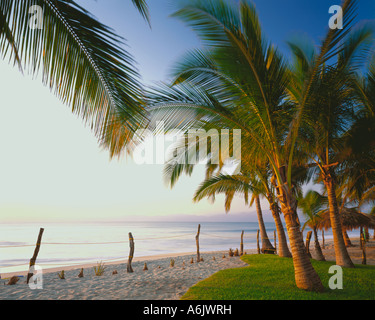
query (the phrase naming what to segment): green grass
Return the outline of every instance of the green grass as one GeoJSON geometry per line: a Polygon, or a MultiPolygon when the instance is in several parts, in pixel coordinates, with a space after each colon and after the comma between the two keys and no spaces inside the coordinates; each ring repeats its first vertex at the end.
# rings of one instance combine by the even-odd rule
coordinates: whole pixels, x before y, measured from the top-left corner
{"type": "Polygon", "coordinates": [[[343,268],[343,290],[331,290],[328,285],[329,279],[334,275],[328,273],[329,268],[336,263],[330,262],[323,262],[312,260],[312,264],[319,275],[325,288],[325,292],[321,293],[308,292],[297,288],[295,284],[293,265],[292,259],[269,255],[247,255],[240,258],[250,266],[244,268],[223,270],[192,287],[182,298],[184,300],[308,300],[371,300],[375,299],[375,266],[356,265],[354,269],[343,268]]]}

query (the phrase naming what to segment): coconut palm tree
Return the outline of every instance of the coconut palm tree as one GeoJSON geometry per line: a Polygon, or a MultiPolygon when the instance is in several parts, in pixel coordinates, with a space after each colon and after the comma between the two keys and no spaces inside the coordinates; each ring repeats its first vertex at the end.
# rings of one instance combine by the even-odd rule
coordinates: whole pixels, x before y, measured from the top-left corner
{"type": "Polygon", "coordinates": [[[365,107],[355,114],[354,123],[344,136],[341,150],[336,155],[336,160],[339,164],[337,172],[337,178],[339,189],[343,189],[342,196],[342,204],[351,203],[359,207],[373,204],[375,200],[375,110],[373,107],[375,104],[375,54],[372,59],[367,73],[363,76],[358,76],[351,82],[358,102],[365,107]]]}
{"type": "MultiPolygon", "coordinates": [[[[73,0],[2,0],[0,4],[0,56],[7,57],[18,64],[19,68],[33,75],[42,74],[43,83],[47,86],[65,103],[71,107],[73,112],[83,118],[86,124],[90,125],[102,145],[109,149],[112,156],[121,152],[136,130],[138,125],[145,117],[142,99],[142,88],[139,81],[139,75],[133,65],[134,61],[130,54],[122,48],[123,39],[118,36],[108,27],[102,24],[73,0]],[[37,23],[38,27],[33,27],[31,23],[35,17],[35,12],[39,12],[37,19],[42,20],[37,23]]],[[[137,7],[145,19],[149,21],[148,9],[145,0],[132,0],[133,4],[137,7]]]]}
{"type": "Polygon", "coordinates": [[[150,96],[150,106],[153,113],[158,114],[168,124],[175,129],[177,124],[185,130],[190,127],[204,128],[221,126],[242,131],[243,150],[241,162],[250,162],[256,157],[266,158],[275,177],[278,200],[286,222],[294,263],[296,283],[299,288],[315,291],[323,291],[323,286],[306,253],[297,212],[297,202],[292,181],[292,172],[297,160],[298,139],[304,121],[305,111],[316,79],[326,62],[339,51],[338,45],[350,29],[351,18],[354,12],[355,1],[345,0],[342,5],[345,21],[343,29],[329,30],[321,45],[319,53],[310,61],[308,74],[304,73],[304,81],[298,86],[291,86],[290,82],[297,83],[277,49],[266,41],[262,33],[258,17],[252,4],[247,1],[240,1],[239,5],[219,0],[190,1],[186,4],[182,3],[174,16],[180,18],[196,31],[203,41],[204,50],[191,51],[175,69],[175,80],[173,85],[154,88],[150,96]],[[294,98],[291,102],[287,100],[287,93],[294,98]]]}
{"type": "Polygon", "coordinates": [[[318,192],[313,190],[309,190],[304,196],[298,199],[298,205],[302,211],[306,218],[306,222],[303,226],[303,230],[309,227],[313,230],[315,243],[315,249],[317,260],[321,261],[325,261],[325,259],[320,246],[317,233],[318,224],[320,219],[320,211],[327,207],[328,203],[327,197],[323,196],[318,192]]]}
{"type": "MultiPolygon", "coordinates": [[[[299,136],[306,152],[311,155],[311,161],[315,162],[319,169],[321,177],[327,190],[335,249],[336,263],[341,266],[354,267],[345,245],[340,222],[336,193],[336,167],[340,164],[332,160],[342,147],[340,143],[344,134],[349,130],[354,120],[354,115],[360,107],[355,101],[355,96],[349,80],[355,76],[360,66],[359,62],[368,50],[368,42],[372,34],[370,28],[364,27],[351,33],[338,54],[334,62],[321,68],[311,85],[309,97],[306,101],[304,119],[306,123],[303,134],[299,136]]],[[[299,46],[293,43],[291,47],[297,62],[292,65],[297,67],[294,73],[290,98],[294,99],[304,92],[305,77],[309,76],[312,71],[313,62],[320,53],[315,53],[313,46],[299,46]]]]}
{"type": "Polygon", "coordinates": [[[220,175],[215,175],[208,178],[199,186],[193,199],[196,203],[206,197],[209,198],[215,198],[216,194],[225,193],[225,208],[226,212],[230,211],[232,201],[235,195],[244,196],[246,204],[250,204],[250,206],[255,203],[262,244],[262,250],[269,249],[274,249],[268,237],[265,226],[260,202],[261,186],[259,182],[250,175],[230,175],[218,174],[220,175]],[[252,196],[249,203],[249,192],[251,192],[252,196]]]}
{"type": "MultiPolygon", "coordinates": [[[[263,221],[259,198],[262,196],[267,198],[267,200],[274,199],[270,186],[269,181],[262,181],[249,175],[240,174],[238,175],[228,175],[221,174],[208,177],[198,188],[193,198],[196,202],[201,200],[205,197],[214,198],[216,193],[224,193],[226,197],[225,202],[226,211],[228,212],[233,198],[236,194],[244,197],[246,204],[256,202],[258,219],[262,241],[262,249],[273,249],[272,244],[268,241],[265,242],[264,239],[268,240],[263,221]],[[249,203],[249,193],[253,194],[249,203]]],[[[291,257],[286,238],[283,225],[281,221],[279,209],[277,204],[271,200],[270,206],[275,222],[278,235],[279,243],[278,255],[284,257],[291,257]]]]}

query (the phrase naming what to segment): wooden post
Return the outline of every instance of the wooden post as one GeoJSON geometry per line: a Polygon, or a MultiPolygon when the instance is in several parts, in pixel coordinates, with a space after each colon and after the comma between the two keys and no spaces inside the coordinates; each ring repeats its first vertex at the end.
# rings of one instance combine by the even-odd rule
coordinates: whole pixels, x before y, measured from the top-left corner
{"type": "Polygon", "coordinates": [[[306,251],[309,257],[311,258],[310,248],[310,244],[312,233],[312,231],[310,231],[307,233],[306,242],[306,251]]]}
{"type": "Polygon", "coordinates": [[[134,255],[134,239],[131,232],[130,234],[129,232],[129,239],[130,251],[127,266],[127,271],[128,273],[132,273],[134,272],[131,265],[134,255]]]}
{"type": "Polygon", "coordinates": [[[78,275],[79,278],[83,278],[84,276],[84,268],[81,268],[81,270],[79,274],[78,275]]]}
{"type": "Polygon", "coordinates": [[[199,223],[198,228],[198,229],[196,237],[197,254],[197,262],[198,264],[201,260],[200,258],[199,245],[199,238],[201,225],[199,223]]]}
{"type": "Polygon", "coordinates": [[[44,228],[40,228],[39,234],[37,240],[36,246],[32,258],[30,259],[29,270],[27,277],[27,284],[28,284],[30,279],[33,275],[33,271],[37,257],[39,252],[42,239],[43,231],[44,233],[44,228]]]}
{"type": "Polygon", "coordinates": [[[324,231],[322,228],[322,239],[323,241],[322,248],[325,249],[325,242],[324,231]]]}
{"type": "Polygon", "coordinates": [[[363,227],[360,227],[360,249],[364,248],[363,247],[362,239],[363,235],[363,227]]]}
{"type": "Polygon", "coordinates": [[[259,232],[261,231],[257,230],[257,252],[258,254],[262,253],[260,252],[259,237],[259,232]]]}
{"type": "Polygon", "coordinates": [[[240,251],[240,252],[241,257],[244,253],[244,246],[243,241],[244,231],[242,231],[241,236],[240,251]]]}

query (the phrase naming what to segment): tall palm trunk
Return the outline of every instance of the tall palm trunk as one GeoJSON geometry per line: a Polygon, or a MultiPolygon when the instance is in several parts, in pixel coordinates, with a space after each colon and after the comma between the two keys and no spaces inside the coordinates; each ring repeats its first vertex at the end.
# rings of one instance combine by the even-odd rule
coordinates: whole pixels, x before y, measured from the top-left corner
{"type": "Polygon", "coordinates": [[[274,218],[278,236],[279,243],[278,254],[281,257],[292,257],[292,255],[288,247],[286,236],[282,222],[280,216],[280,212],[278,204],[269,199],[270,203],[270,207],[273,217],[274,218]]]}
{"type": "Polygon", "coordinates": [[[274,248],[269,239],[267,234],[263,218],[262,211],[260,203],[260,199],[258,195],[254,197],[256,198],[255,199],[256,209],[257,213],[259,226],[262,242],[262,250],[267,249],[274,249],[274,248]]]}
{"type": "Polygon", "coordinates": [[[329,209],[331,225],[334,241],[334,245],[336,260],[336,264],[343,267],[354,268],[354,265],[348,253],[345,243],[342,231],[342,227],[340,218],[339,213],[339,209],[337,203],[335,183],[331,173],[324,173],[324,183],[327,190],[328,199],[329,203],[329,209]]]}
{"type": "Polygon", "coordinates": [[[293,261],[296,284],[298,288],[309,291],[322,292],[324,291],[324,287],[317,273],[313,267],[309,257],[307,253],[303,238],[297,213],[297,202],[296,198],[286,183],[286,179],[285,175],[286,169],[286,167],[279,168],[282,179],[281,185],[277,186],[277,192],[282,212],[284,216],[287,228],[293,261]]]}
{"type": "Polygon", "coordinates": [[[313,267],[306,251],[306,248],[303,239],[299,224],[295,222],[295,218],[297,214],[295,208],[288,206],[283,206],[282,211],[285,217],[291,250],[292,255],[295,274],[295,279],[297,287],[309,291],[313,291],[322,292],[324,288],[320,279],[313,267]]]}
{"type": "Polygon", "coordinates": [[[313,229],[315,242],[315,249],[316,257],[318,261],[326,261],[321,249],[320,244],[318,238],[317,229],[314,225],[313,229]]]}

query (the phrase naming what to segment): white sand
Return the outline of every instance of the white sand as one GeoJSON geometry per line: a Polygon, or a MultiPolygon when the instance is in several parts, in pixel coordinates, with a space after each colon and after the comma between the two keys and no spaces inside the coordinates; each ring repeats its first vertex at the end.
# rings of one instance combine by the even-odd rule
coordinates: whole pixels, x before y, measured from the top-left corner
{"type": "Polygon", "coordinates": [[[114,264],[107,264],[103,276],[96,276],[92,266],[84,266],[84,278],[78,278],[79,270],[77,266],[70,268],[66,267],[52,270],[43,270],[43,289],[32,290],[25,282],[27,278],[21,278],[17,285],[5,285],[9,281],[4,279],[0,280],[0,300],[104,300],[179,300],[191,286],[221,270],[248,266],[238,257],[228,257],[227,252],[201,253],[204,261],[196,264],[196,254],[185,254],[162,256],[146,257],[135,259],[132,265],[135,273],[126,273],[126,263],[114,264]],[[65,270],[65,280],[61,280],[57,273],[63,269],[65,270]],[[175,261],[175,267],[170,267],[171,256],[175,261]],[[143,271],[144,262],[147,262],[148,271],[143,271]],[[111,274],[115,270],[119,272],[115,275],[111,274]],[[194,264],[190,263],[191,258],[194,258],[194,264]],[[225,254],[226,258],[221,257],[225,254]]]}

